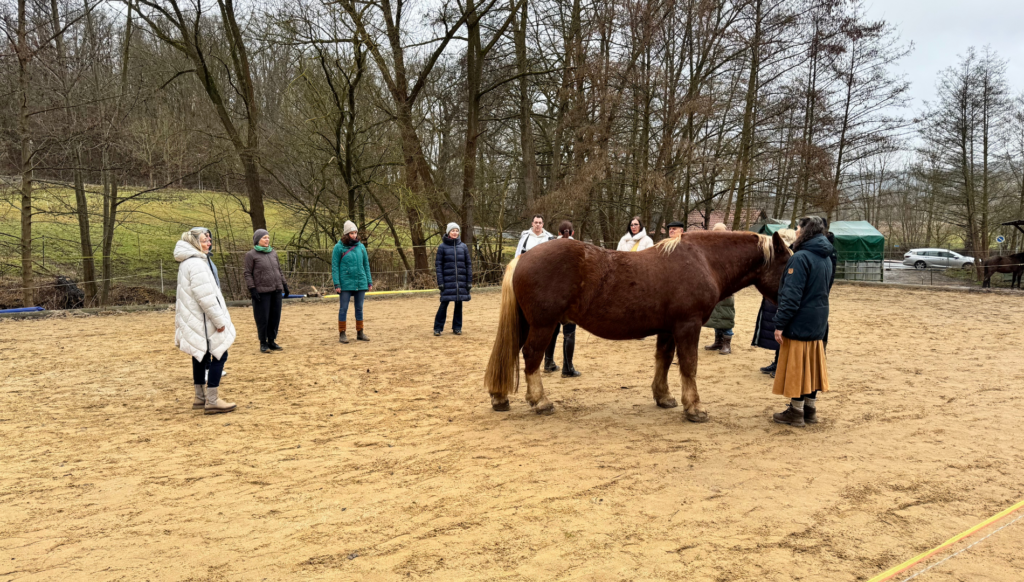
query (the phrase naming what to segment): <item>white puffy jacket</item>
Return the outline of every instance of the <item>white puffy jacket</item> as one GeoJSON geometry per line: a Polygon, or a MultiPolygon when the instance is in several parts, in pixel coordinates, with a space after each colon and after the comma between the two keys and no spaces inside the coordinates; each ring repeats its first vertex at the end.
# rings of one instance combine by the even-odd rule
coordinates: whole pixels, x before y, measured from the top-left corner
{"type": "Polygon", "coordinates": [[[641,251],[654,246],[654,242],[647,234],[645,229],[641,229],[635,236],[628,232],[620,239],[617,248],[618,251],[631,251],[639,240],[639,245],[637,248],[637,252],[641,251]]]}
{"type": "Polygon", "coordinates": [[[236,336],[225,301],[207,260],[207,256],[185,241],[179,239],[174,250],[174,257],[180,263],[177,281],[177,295],[175,313],[175,346],[200,361],[208,351],[218,361],[232,344],[236,336]],[[222,327],[226,328],[221,332],[215,331],[222,327]]]}

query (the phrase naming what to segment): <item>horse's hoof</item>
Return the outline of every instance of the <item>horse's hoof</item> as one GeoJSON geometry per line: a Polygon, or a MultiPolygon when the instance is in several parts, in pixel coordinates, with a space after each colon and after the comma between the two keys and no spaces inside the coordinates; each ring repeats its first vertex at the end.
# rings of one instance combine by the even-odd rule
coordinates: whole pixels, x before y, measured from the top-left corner
{"type": "Polygon", "coordinates": [[[554,413],[554,407],[552,403],[548,402],[536,407],[536,413],[539,415],[550,415],[554,413]]]}
{"type": "Polygon", "coordinates": [[[660,401],[656,401],[657,406],[661,408],[674,408],[678,406],[677,401],[673,398],[668,398],[660,401]]]}
{"type": "Polygon", "coordinates": [[[492,402],[492,409],[499,412],[510,411],[510,404],[508,400],[504,400],[503,402],[492,402]]]}
{"type": "Polygon", "coordinates": [[[703,423],[708,421],[709,419],[707,412],[702,410],[697,410],[699,411],[693,412],[686,411],[684,415],[687,421],[698,423],[703,423]]]}

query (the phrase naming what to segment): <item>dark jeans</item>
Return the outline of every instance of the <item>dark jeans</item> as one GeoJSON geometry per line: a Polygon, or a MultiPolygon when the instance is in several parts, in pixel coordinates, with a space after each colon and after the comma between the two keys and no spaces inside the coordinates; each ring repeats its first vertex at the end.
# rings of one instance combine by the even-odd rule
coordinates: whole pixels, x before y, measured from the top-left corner
{"type": "Polygon", "coordinates": [[[341,291],[339,296],[340,303],[338,321],[347,321],[347,316],[348,306],[350,302],[350,298],[355,298],[355,316],[357,321],[363,321],[363,307],[366,291],[362,291],[341,291]]]}
{"type": "Polygon", "coordinates": [[[204,356],[202,360],[197,360],[195,357],[191,358],[193,378],[194,384],[208,384],[209,387],[214,388],[218,387],[220,382],[224,365],[228,357],[228,352],[225,352],[219,360],[212,358],[208,351],[204,356]],[[209,380],[207,383],[206,374],[206,369],[209,369],[209,380]]]}
{"type": "MultiPolygon", "coordinates": [[[[439,308],[435,316],[433,332],[439,332],[443,331],[444,325],[446,320],[448,307],[451,301],[441,301],[439,308]]],[[[463,301],[455,301],[455,306],[453,316],[453,323],[452,327],[453,331],[461,331],[463,320],[463,301]]]]}
{"type": "Polygon", "coordinates": [[[276,339],[280,322],[282,306],[282,292],[278,291],[270,291],[272,292],[260,293],[261,301],[253,301],[253,308],[254,316],[258,331],[260,344],[268,344],[274,342],[276,339]]]}

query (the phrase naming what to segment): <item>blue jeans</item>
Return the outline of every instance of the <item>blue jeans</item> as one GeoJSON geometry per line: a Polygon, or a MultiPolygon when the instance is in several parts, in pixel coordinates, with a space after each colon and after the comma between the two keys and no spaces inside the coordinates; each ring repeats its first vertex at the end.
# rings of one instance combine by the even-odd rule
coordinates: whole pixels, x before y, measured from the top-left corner
{"type": "Polygon", "coordinates": [[[339,321],[343,322],[347,320],[347,316],[348,306],[351,298],[355,298],[355,315],[357,321],[363,321],[363,307],[366,291],[341,291],[340,296],[339,321]]]}
{"type": "MultiPolygon", "coordinates": [[[[450,301],[441,301],[439,308],[435,316],[434,325],[434,331],[439,333],[443,330],[447,315],[447,312],[450,301]]],[[[453,316],[453,331],[461,331],[463,315],[463,301],[456,301],[453,316]]]]}
{"type": "Polygon", "coordinates": [[[206,371],[209,370],[209,380],[208,386],[211,388],[219,387],[223,369],[228,356],[227,351],[223,354],[220,360],[215,359],[211,357],[211,353],[207,351],[202,360],[198,360],[194,357],[191,358],[192,362],[193,380],[193,384],[207,384],[206,371]]]}

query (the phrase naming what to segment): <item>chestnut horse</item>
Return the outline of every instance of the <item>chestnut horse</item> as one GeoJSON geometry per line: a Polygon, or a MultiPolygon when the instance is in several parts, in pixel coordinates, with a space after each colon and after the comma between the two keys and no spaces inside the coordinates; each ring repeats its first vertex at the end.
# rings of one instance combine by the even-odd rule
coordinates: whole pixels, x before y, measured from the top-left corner
{"type": "Polygon", "coordinates": [[[680,238],[663,240],[654,247],[638,252],[611,251],[575,240],[559,239],[538,246],[509,263],[503,278],[499,327],[484,379],[494,411],[509,411],[509,395],[519,389],[519,351],[524,355],[527,386],[526,399],[539,415],[553,413],[553,404],[545,397],[539,367],[557,324],[571,322],[598,336],[610,340],[630,340],[656,335],[655,372],[652,389],[658,407],[673,408],[678,404],[670,395],[667,376],[675,351],[678,355],[682,384],[682,402],[687,420],[704,423],[708,417],[700,401],[695,381],[700,330],[718,302],[751,284],[775,303],[781,275],[792,253],[776,232],[771,238],[748,232],[702,232],[685,233],[680,238]]]}
{"type": "Polygon", "coordinates": [[[1024,253],[1019,253],[1008,256],[995,256],[987,258],[982,263],[983,281],[982,288],[991,287],[991,278],[994,273],[1012,273],[1010,289],[1012,290],[1015,284],[1019,290],[1021,287],[1021,279],[1024,274],[1024,253]]]}

